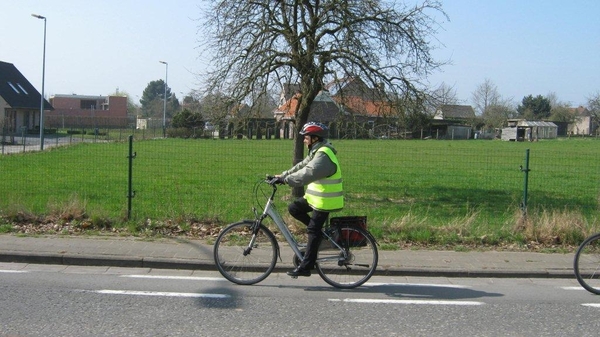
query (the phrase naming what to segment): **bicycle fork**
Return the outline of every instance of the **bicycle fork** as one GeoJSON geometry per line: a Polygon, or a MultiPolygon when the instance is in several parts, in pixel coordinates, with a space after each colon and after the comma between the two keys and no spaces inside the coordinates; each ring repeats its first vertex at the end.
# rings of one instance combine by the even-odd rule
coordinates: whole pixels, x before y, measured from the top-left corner
{"type": "Polygon", "coordinates": [[[248,245],[244,250],[243,252],[243,256],[246,256],[250,254],[252,250],[255,246],[256,239],[260,228],[261,220],[257,219],[256,218],[254,226],[252,228],[252,236],[250,241],[248,245]]]}
{"type": "MultiPolygon", "coordinates": [[[[258,233],[261,228],[262,221],[266,216],[267,215],[263,215],[255,220],[254,219],[254,224],[252,228],[252,236],[250,241],[248,245],[243,251],[243,256],[246,256],[250,254],[255,246],[256,239],[258,233]]],[[[275,242],[276,254],[280,261],[282,261],[280,253],[280,249],[279,244],[276,240],[275,242]]],[[[265,227],[262,229],[265,231],[269,231],[269,229],[265,227]]]]}

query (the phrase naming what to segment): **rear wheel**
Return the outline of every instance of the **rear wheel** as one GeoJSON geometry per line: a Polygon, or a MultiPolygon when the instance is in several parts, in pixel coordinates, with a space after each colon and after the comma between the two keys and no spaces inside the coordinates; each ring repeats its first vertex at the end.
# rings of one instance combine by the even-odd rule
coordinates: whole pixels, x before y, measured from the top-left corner
{"type": "Polygon", "coordinates": [[[574,264],[574,272],[579,283],[588,291],[595,294],[600,294],[600,232],[587,238],[580,246],[575,255],[574,264]]]}
{"type": "Polygon", "coordinates": [[[372,276],[376,269],[378,261],[378,252],[375,240],[366,230],[358,227],[341,225],[336,230],[329,240],[320,245],[316,267],[319,274],[323,280],[334,287],[348,289],[357,287],[363,284],[372,276]]]}
{"type": "Polygon", "coordinates": [[[251,221],[242,221],[228,226],[219,234],[214,245],[214,259],[218,270],[225,278],[232,282],[243,285],[248,285],[257,283],[265,279],[273,270],[276,264],[278,246],[275,238],[272,232],[263,225],[260,224],[252,245],[250,244],[253,237],[253,229],[256,224],[251,221]]]}

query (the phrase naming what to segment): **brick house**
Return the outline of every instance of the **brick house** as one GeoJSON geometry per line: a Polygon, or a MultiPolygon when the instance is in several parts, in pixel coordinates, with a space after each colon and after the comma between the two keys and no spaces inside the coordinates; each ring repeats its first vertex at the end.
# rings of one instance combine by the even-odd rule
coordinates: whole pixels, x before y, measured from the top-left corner
{"type": "Polygon", "coordinates": [[[127,107],[127,97],[119,96],[100,96],[78,95],[55,95],[50,98],[51,103],[54,107],[54,111],[47,115],[47,124],[59,128],[123,128],[128,126],[127,107]]]}
{"type": "MultiPolygon", "coordinates": [[[[0,141],[4,143],[13,143],[15,135],[20,135],[24,132],[29,133],[39,133],[40,117],[41,95],[13,64],[0,61],[0,127],[1,137],[0,141]]],[[[47,100],[44,100],[44,111],[48,112],[54,109],[47,100]]]]}
{"type": "MultiPolygon", "coordinates": [[[[376,136],[374,132],[380,125],[384,125],[387,132],[389,123],[394,123],[397,119],[392,105],[384,99],[380,88],[369,88],[359,77],[349,77],[329,84],[314,98],[308,118],[309,121],[317,121],[329,125],[331,138],[370,138],[376,136]]],[[[280,126],[280,131],[284,138],[292,138],[291,130],[295,129],[295,114],[298,109],[299,86],[287,84],[283,88],[280,99],[280,106],[274,110],[274,115],[280,126]]]]}

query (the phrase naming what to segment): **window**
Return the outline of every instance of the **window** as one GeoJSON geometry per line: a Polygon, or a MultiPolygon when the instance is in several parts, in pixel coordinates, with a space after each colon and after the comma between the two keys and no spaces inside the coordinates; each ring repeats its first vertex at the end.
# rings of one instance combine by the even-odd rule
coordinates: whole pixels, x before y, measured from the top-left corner
{"type": "Polygon", "coordinates": [[[96,104],[98,103],[94,100],[81,100],[80,103],[80,108],[83,109],[90,109],[88,110],[96,109],[96,104]]]}
{"type": "Polygon", "coordinates": [[[23,92],[27,95],[28,95],[28,93],[23,87],[20,83],[17,83],[17,85],[21,90],[23,92]]]}
{"type": "Polygon", "coordinates": [[[10,82],[7,82],[10,87],[18,94],[20,94],[20,93],[16,87],[10,82]]]}

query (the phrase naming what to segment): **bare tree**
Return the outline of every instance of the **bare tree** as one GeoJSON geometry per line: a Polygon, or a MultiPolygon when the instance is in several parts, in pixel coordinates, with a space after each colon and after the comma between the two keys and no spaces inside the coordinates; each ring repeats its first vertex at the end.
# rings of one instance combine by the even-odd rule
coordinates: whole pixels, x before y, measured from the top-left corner
{"type": "Polygon", "coordinates": [[[591,114],[594,123],[593,128],[596,133],[598,128],[600,124],[600,91],[597,92],[587,97],[588,102],[587,103],[587,107],[591,114]]]}
{"type": "Polygon", "coordinates": [[[488,106],[487,108],[482,116],[484,127],[488,129],[498,129],[506,126],[507,120],[516,116],[516,112],[514,107],[511,102],[505,101],[497,104],[488,106]]]}
{"type": "Polygon", "coordinates": [[[550,103],[551,108],[554,108],[560,106],[566,106],[570,105],[568,103],[564,103],[560,101],[556,92],[549,92],[545,97],[547,98],[550,103]]]}
{"type": "Polygon", "coordinates": [[[570,103],[561,101],[560,100],[555,92],[550,92],[546,95],[546,99],[550,102],[551,109],[549,119],[550,121],[572,123],[578,120],[579,118],[570,106],[570,103]]]}
{"type": "Polygon", "coordinates": [[[254,118],[273,118],[273,112],[277,107],[277,101],[278,95],[272,90],[270,91],[258,91],[252,94],[251,100],[253,104],[249,107],[248,116],[254,118]]]}
{"type": "Polygon", "coordinates": [[[224,94],[220,92],[210,92],[201,97],[199,101],[200,111],[203,118],[206,122],[210,122],[214,124],[219,124],[226,120],[228,115],[230,115],[235,108],[234,100],[224,94]]]}
{"type": "Polygon", "coordinates": [[[427,99],[427,112],[432,116],[438,108],[442,105],[454,105],[459,104],[459,99],[458,101],[456,89],[452,86],[447,85],[444,81],[437,88],[432,91],[427,99]]]}
{"type": "Polygon", "coordinates": [[[8,123],[7,120],[6,122],[7,118],[3,116],[0,116],[0,145],[5,144],[5,143],[8,144],[9,142],[7,139],[8,132],[7,127],[8,123]]]}
{"type": "Polygon", "coordinates": [[[484,83],[480,84],[477,88],[472,94],[472,102],[474,106],[477,115],[484,115],[487,109],[491,106],[498,105],[501,96],[498,92],[497,86],[489,79],[486,78],[484,83]]]}
{"type": "MultiPolygon", "coordinates": [[[[205,11],[206,19],[202,31],[208,40],[199,48],[213,56],[212,65],[214,70],[207,74],[206,81],[208,88],[226,93],[234,99],[247,102],[252,94],[257,91],[268,92],[270,88],[280,88],[282,84],[291,83],[299,84],[300,90],[298,109],[295,115],[296,127],[303,125],[307,120],[313,100],[329,81],[348,76],[357,76],[374,87],[382,85],[396,97],[415,97],[423,95],[420,80],[442,64],[433,59],[431,52],[433,48],[430,40],[439,28],[434,15],[446,16],[439,1],[426,0],[416,5],[397,4],[393,1],[367,0],[265,0],[244,1],[234,0],[216,0],[210,2],[210,8],[205,11]]],[[[294,164],[303,158],[303,141],[297,137],[294,148],[294,164]]]]}
{"type": "Polygon", "coordinates": [[[516,116],[515,106],[511,98],[506,99],[499,94],[497,86],[489,79],[485,79],[483,83],[478,86],[476,90],[472,94],[472,100],[476,113],[482,117],[484,127],[488,129],[494,129],[501,128],[506,125],[507,120],[516,116]]]}

